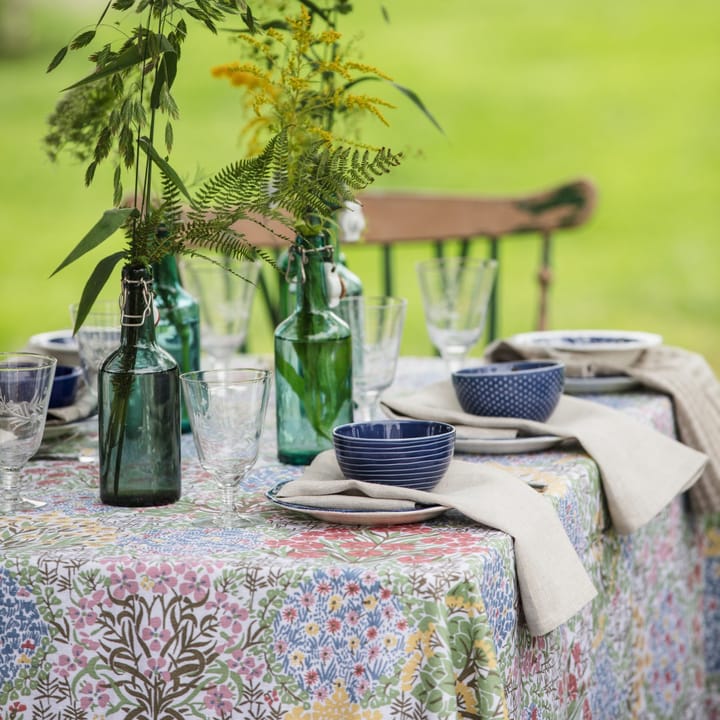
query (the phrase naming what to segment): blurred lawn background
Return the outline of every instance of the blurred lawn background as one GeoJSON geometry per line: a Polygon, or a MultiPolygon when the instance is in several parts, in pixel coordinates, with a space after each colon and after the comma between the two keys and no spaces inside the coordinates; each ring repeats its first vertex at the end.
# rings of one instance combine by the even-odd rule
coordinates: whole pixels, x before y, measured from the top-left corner
{"type": "MultiPolygon", "coordinates": [[[[720,81],[719,4],[714,0],[661,0],[530,3],[525,0],[448,0],[440,5],[406,0],[385,0],[391,23],[384,22],[377,0],[361,1],[343,28],[346,34],[362,33],[363,57],[418,93],[445,129],[442,136],[401,95],[385,95],[399,106],[390,115],[391,129],[373,128],[367,136],[408,154],[403,165],[374,186],[502,195],[536,190],[581,176],[590,178],[599,189],[598,209],[588,226],[559,235],[555,245],[555,281],[551,295],[551,325],[556,328],[613,328],[661,332],[667,342],[700,351],[720,371],[720,81]]],[[[80,53],[46,76],[45,69],[53,54],[78,30],[94,23],[106,0],[18,0],[28,15],[27,38],[22,53],[0,58],[0,230],[4,242],[0,275],[0,349],[19,349],[31,334],[68,327],[68,305],[76,300],[100,252],[48,280],[55,267],[112,202],[110,176],[99,173],[91,189],[83,188],[83,168],[66,160],[55,166],[45,157],[41,143],[46,121],[62,88],[88,71],[80,53]]],[[[181,109],[172,161],[187,177],[213,170],[235,158],[241,117],[238,91],[210,76],[210,67],[236,58],[232,43],[193,26],[182,62],[175,93],[181,109]]],[[[506,244],[502,252],[501,335],[532,329],[535,313],[535,271],[540,247],[525,236],[506,244]]],[[[402,352],[425,355],[432,351],[423,324],[413,264],[431,250],[417,247],[398,259],[403,271],[396,293],[410,299],[402,352]]],[[[350,247],[348,264],[362,279],[368,294],[380,290],[379,256],[373,247],[350,247]]],[[[249,349],[259,352],[271,350],[271,329],[260,304],[255,303],[249,349]]]]}

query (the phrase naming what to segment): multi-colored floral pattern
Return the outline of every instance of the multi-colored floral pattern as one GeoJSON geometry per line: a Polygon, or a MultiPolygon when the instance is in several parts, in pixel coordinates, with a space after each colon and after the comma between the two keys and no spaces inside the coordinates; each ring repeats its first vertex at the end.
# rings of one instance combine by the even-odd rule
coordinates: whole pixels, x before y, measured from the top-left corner
{"type": "MultiPolygon", "coordinates": [[[[356,527],[330,525],[275,507],[265,499],[265,489],[299,474],[300,469],[273,464],[268,451],[243,488],[239,507],[256,521],[248,528],[216,530],[196,524],[217,504],[217,492],[186,446],[183,500],[171,506],[138,510],[104,507],[98,502],[92,465],[31,463],[25,473],[49,502],[45,509],[0,520],[0,718],[18,720],[238,719],[299,720],[411,720],[449,718],[525,718],[529,720],[720,717],[720,537],[718,517],[697,524],[680,498],[633,537],[619,537],[609,528],[595,464],[572,448],[519,456],[463,456],[470,461],[499,464],[522,477],[544,479],[546,500],[552,503],[601,594],[563,627],[544,637],[529,637],[518,602],[511,537],[450,512],[426,523],[403,526],[356,527]]],[[[667,398],[647,393],[601,398],[670,433],[673,413],[667,398]]]]}

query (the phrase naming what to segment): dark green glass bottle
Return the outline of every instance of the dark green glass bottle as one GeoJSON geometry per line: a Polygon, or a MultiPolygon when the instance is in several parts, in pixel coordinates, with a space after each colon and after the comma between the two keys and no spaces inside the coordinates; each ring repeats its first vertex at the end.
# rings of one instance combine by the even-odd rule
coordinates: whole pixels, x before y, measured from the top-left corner
{"type": "MultiPolygon", "coordinates": [[[[155,303],[159,316],[156,332],[157,343],[173,356],[181,373],[200,370],[200,310],[198,302],[182,285],[175,256],[170,254],[152,266],[154,282],[155,303]]],[[[183,402],[181,428],[184,433],[190,431],[189,419],[183,402]]]]}
{"type": "Polygon", "coordinates": [[[100,485],[100,499],[106,504],[131,507],[169,504],[179,499],[181,492],[180,437],[180,400],[179,373],[176,361],[156,343],[152,291],[152,272],[148,267],[128,265],[122,271],[122,317],[120,347],[108,356],[100,370],[98,384],[100,485]]]}
{"type": "Polygon", "coordinates": [[[349,327],[328,308],[325,268],[325,263],[332,261],[332,249],[326,249],[324,236],[320,235],[310,240],[298,238],[291,256],[297,279],[296,307],[293,313],[278,325],[275,332],[275,381],[278,458],[281,462],[297,465],[309,464],[319,452],[332,447],[332,431],[335,426],[352,421],[352,347],[349,327]]]}

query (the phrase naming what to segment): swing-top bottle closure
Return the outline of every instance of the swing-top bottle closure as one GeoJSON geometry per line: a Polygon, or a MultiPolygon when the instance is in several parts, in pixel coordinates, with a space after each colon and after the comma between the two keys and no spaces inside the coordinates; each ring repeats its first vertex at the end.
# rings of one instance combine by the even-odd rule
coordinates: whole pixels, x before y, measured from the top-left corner
{"type": "Polygon", "coordinates": [[[153,305],[152,282],[143,278],[136,280],[125,278],[124,277],[120,301],[121,313],[121,325],[124,327],[141,327],[152,311],[153,305]],[[130,285],[141,286],[144,305],[141,315],[126,313],[128,291],[130,285]]]}
{"type": "Polygon", "coordinates": [[[345,294],[345,287],[342,279],[339,275],[334,260],[334,246],[330,244],[309,248],[292,244],[288,252],[288,263],[285,275],[286,282],[289,284],[295,281],[293,270],[296,258],[300,258],[299,267],[301,282],[306,282],[305,266],[309,263],[311,254],[323,253],[323,267],[325,275],[328,306],[332,308],[336,306],[345,294]]]}

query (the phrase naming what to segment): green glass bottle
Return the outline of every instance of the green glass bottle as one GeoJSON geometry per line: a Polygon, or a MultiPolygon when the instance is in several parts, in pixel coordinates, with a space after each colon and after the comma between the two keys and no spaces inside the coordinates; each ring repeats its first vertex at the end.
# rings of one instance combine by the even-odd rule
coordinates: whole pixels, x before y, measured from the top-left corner
{"type": "Polygon", "coordinates": [[[156,343],[152,291],[152,271],[148,267],[128,265],[123,269],[121,339],[119,348],[108,356],[101,367],[98,380],[100,498],[105,504],[132,507],[169,504],[179,499],[181,491],[180,438],[180,398],[179,373],[176,361],[156,343]]]}
{"type": "Polygon", "coordinates": [[[275,333],[275,381],[278,458],[281,462],[297,465],[309,464],[319,452],[332,447],[332,431],[335,426],[352,421],[352,347],[349,327],[328,308],[325,264],[332,261],[332,248],[326,248],[324,235],[309,239],[298,237],[290,258],[294,265],[297,280],[296,305],[294,312],[277,326],[275,333]]]}
{"type": "MultiPolygon", "coordinates": [[[[285,250],[278,256],[277,265],[279,271],[279,297],[278,306],[280,319],[285,319],[294,311],[296,304],[297,281],[294,268],[290,268],[289,251],[285,250]]],[[[345,254],[341,251],[341,246],[336,235],[327,231],[326,242],[334,245],[335,270],[343,288],[343,297],[363,295],[363,286],[360,278],[347,267],[345,254]]]]}
{"type": "MultiPolygon", "coordinates": [[[[159,319],[156,329],[156,338],[159,345],[173,356],[181,373],[200,370],[200,310],[198,302],[182,285],[175,256],[170,254],[152,266],[154,279],[155,305],[159,315],[159,319]]],[[[190,422],[183,402],[181,428],[184,433],[190,431],[190,422]]]]}

